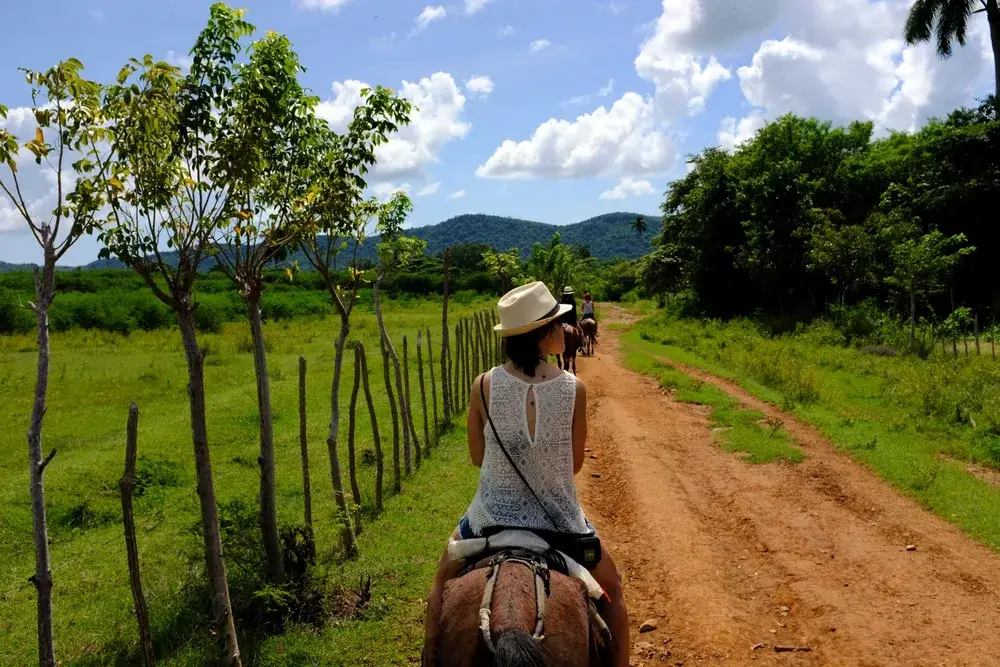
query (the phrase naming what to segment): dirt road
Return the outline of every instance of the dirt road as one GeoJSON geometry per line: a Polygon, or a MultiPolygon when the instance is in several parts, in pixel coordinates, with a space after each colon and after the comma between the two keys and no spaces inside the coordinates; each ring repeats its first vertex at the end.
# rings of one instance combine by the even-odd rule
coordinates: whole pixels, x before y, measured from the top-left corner
{"type": "MultiPolygon", "coordinates": [[[[584,505],[622,569],[634,629],[646,619],[656,619],[658,629],[641,635],[633,629],[633,665],[1000,665],[1000,557],[898,493],[871,472],[839,454],[813,430],[724,383],[716,382],[751,406],[781,418],[808,456],[802,464],[750,465],[714,446],[703,408],[673,401],[652,381],[625,369],[620,362],[616,334],[603,325],[598,355],[579,359],[579,372],[589,388],[589,456],[581,489],[584,505]],[[811,649],[807,652],[775,652],[775,647],[811,649]]],[[[605,323],[625,314],[605,308],[605,323]]]]}

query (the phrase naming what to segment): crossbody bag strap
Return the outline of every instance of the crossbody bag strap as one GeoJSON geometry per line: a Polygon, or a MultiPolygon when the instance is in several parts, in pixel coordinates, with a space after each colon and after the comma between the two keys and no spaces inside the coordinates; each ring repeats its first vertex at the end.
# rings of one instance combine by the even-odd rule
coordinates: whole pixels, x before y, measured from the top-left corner
{"type": "Polygon", "coordinates": [[[499,436],[491,417],[488,408],[484,389],[485,373],[480,379],[480,390],[484,411],[494,436],[501,450],[516,473],[524,485],[532,495],[552,525],[554,530],[558,533],[559,529],[557,523],[547,509],[545,505],[526,479],[508,452],[499,436]]]}

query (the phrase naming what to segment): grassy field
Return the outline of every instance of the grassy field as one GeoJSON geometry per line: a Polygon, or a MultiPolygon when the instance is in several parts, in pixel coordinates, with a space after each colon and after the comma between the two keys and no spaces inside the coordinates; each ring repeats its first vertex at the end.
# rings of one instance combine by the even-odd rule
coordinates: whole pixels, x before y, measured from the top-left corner
{"type": "Polygon", "coordinates": [[[805,457],[779,422],[775,424],[769,423],[760,411],[739,408],[738,401],[713,385],[701,381],[675,369],[657,358],[659,351],[656,345],[640,340],[636,340],[634,335],[626,334],[624,338],[626,342],[624,360],[627,366],[633,370],[657,379],[661,388],[670,392],[675,399],[681,402],[709,406],[709,424],[719,445],[727,451],[741,453],[748,463],[768,463],[779,461],[794,463],[800,462],[805,457]]]}
{"type": "Polygon", "coordinates": [[[753,395],[779,406],[817,427],[838,448],[878,473],[890,483],[994,549],[1000,550],[1000,451],[1000,363],[988,356],[953,359],[942,353],[927,359],[895,354],[890,350],[849,348],[839,344],[834,330],[821,323],[799,334],[770,338],[746,321],[728,323],[675,319],[657,314],[642,321],[621,339],[630,357],[660,358],[705,370],[736,381],[753,395]]]}
{"type": "MultiPolygon", "coordinates": [[[[198,665],[207,663],[211,642],[200,611],[202,558],[186,392],[186,372],[178,335],[173,331],[138,332],[129,336],[77,330],[54,335],[50,401],[44,435],[46,450],[59,449],[45,476],[52,552],[57,657],[67,665],[132,664],[138,639],[128,584],[117,482],[122,473],[127,405],[133,400],[140,406],[139,469],[147,485],[135,508],[145,589],[163,665],[198,665]]],[[[421,643],[422,602],[444,541],[475,491],[476,471],[466,460],[464,422],[448,434],[417,473],[403,481],[403,494],[387,498],[384,515],[374,520],[374,466],[359,466],[366,526],[360,541],[361,559],[345,564],[340,561],[326,443],[336,321],[329,319],[266,325],[275,417],[279,521],[284,525],[301,524],[303,511],[297,417],[298,355],[308,358],[309,431],[314,509],[322,585],[348,601],[362,576],[372,576],[372,602],[355,614],[339,615],[323,626],[294,626],[282,635],[242,637],[245,665],[373,665],[410,664],[421,643]]],[[[36,358],[31,335],[0,336],[0,382],[6,403],[0,421],[0,666],[35,664],[35,594],[27,579],[33,569],[25,442],[36,358]]],[[[256,397],[247,326],[231,322],[218,334],[205,334],[208,417],[216,489],[224,520],[239,506],[254,506],[258,490],[256,397]]],[[[402,334],[410,338],[411,387],[418,398],[415,341],[416,328],[431,327],[436,363],[440,352],[440,303],[416,300],[387,305],[387,323],[400,351],[402,334]]],[[[358,310],[353,335],[365,343],[386,461],[386,490],[391,493],[391,428],[373,314],[358,310]]],[[[353,375],[353,355],[348,355],[342,389],[341,454],[346,457],[347,409],[353,375]]],[[[362,394],[358,420],[358,455],[373,445],[362,394]]],[[[453,317],[473,311],[475,304],[453,308],[453,317]]],[[[419,411],[416,431],[423,434],[419,411]]]]}

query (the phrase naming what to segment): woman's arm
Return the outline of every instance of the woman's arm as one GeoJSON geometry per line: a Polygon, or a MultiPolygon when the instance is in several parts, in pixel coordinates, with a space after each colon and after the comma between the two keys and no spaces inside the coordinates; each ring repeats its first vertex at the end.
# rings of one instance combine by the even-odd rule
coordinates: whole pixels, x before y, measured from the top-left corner
{"type": "Polygon", "coordinates": [[[580,379],[576,377],[576,391],[572,429],[574,474],[579,473],[583,466],[585,458],[585,451],[587,436],[587,395],[585,383],[580,379]]]}
{"type": "Polygon", "coordinates": [[[483,383],[483,388],[488,402],[490,389],[489,374],[485,373],[476,378],[471,389],[467,422],[467,433],[469,453],[472,463],[477,467],[482,467],[485,450],[485,442],[484,431],[486,423],[480,389],[480,383],[483,383]]]}

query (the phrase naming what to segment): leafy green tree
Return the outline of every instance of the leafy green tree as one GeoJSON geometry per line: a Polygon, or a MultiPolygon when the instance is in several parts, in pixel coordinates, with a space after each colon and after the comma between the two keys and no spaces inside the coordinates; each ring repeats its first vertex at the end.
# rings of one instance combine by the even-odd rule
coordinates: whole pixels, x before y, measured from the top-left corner
{"type": "Polygon", "coordinates": [[[340,329],[335,344],[334,370],[331,388],[331,417],[327,440],[333,490],[340,514],[345,552],[351,558],[358,552],[345,494],[338,450],[339,441],[340,391],[345,347],[351,330],[351,318],[364,277],[358,261],[358,252],[366,237],[366,231],[371,221],[378,218],[381,208],[377,200],[365,200],[363,195],[366,185],[364,177],[376,161],[375,150],[401,125],[408,123],[411,105],[388,89],[379,86],[361,91],[362,104],[357,107],[345,134],[337,135],[327,128],[320,131],[318,138],[318,163],[307,173],[307,187],[304,200],[296,209],[302,225],[300,246],[308,261],[318,272],[340,319],[340,329]],[[351,251],[347,284],[341,284],[336,268],[337,257],[344,247],[351,251]]]}
{"type": "Polygon", "coordinates": [[[943,58],[948,58],[952,53],[952,43],[956,42],[964,48],[965,44],[972,15],[985,12],[990,30],[995,72],[995,102],[1000,102],[1000,5],[997,0],[915,0],[911,7],[905,24],[904,35],[906,42],[911,45],[935,39],[937,52],[943,58]]]}
{"type": "Polygon", "coordinates": [[[209,21],[191,49],[192,63],[188,74],[146,55],[142,60],[131,59],[105,94],[112,153],[106,161],[97,156],[112,210],[97,238],[104,244],[101,257],[117,257],[141,277],[155,295],[175,312],[187,361],[189,402],[206,563],[215,622],[226,645],[225,664],[241,665],[240,655],[223,557],[207,427],[204,380],[205,353],[197,339],[195,289],[202,260],[212,252],[214,235],[228,226],[239,203],[233,197],[259,174],[260,165],[251,151],[241,155],[229,149],[246,136],[235,120],[240,101],[236,94],[240,67],[236,64],[254,27],[243,19],[244,13],[219,3],[211,6],[209,21]],[[163,247],[176,251],[176,263],[165,260],[163,247]]]}
{"type": "Polygon", "coordinates": [[[500,294],[506,294],[512,282],[516,281],[521,272],[520,252],[518,248],[513,248],[504,253],[498,252],[490,249],[483,253],[482,258],[488,274],[495,280],[500,281],[500,294]]]}
{"type": "Polygon", "coordinates": [[[318,99],[307,95],[297,79],[303,69],[286,36],[270,32],[266,37],[250,45],[248,62],[238,69],[231,93],[234,100],[230,113],[222,121],[227,125],[214,147],[240,177],[233,179],[228,199],[232,223],[216,231],[214,253],[217,265],[233,281],[246,306],[253,348],[259,415],[260,516],[269,580],[280,585],[284,580],[284,564],[277,517],[273,423],[270,386],[260,304],[264,289],[264,271],[269,265],[287,255],[289,247],[296,242],[301,229],[295,208],[304,200],[308,172],[316,167],[320,122],[313,112],[318,99]]]}
{"type": "Polygon", "coordinates": [[[851,225],[846,224],[840,211],[835,209],[813,211],[817,221],[811,229],[806,259],[808,269],[824,275],[829,283],[840,290],[840,307],[844,306],[847,293],[873,283],[877,280],[876,267],[875,238],[864,225],[857,224],[851,225]]]}
{"type": "Polygon", "coordinates": [[[556,231],[547,247],[539,243],[534,244],[528,263],[528,273],[536,279],[545,283],[554,294],[558,296],[569,282],[572,276],[574,265],[574,259],[567,246],[562,244],[560,234],[556,231]]]}
{"type": "MultiPolygon", "coordinates": [[[[373,300],[382,343],[393,365],[402,423],[406,472],[411,473],[411,438],[415,447],[420,448],[413,425],[411,407],[408,403],[402,380],[400,362],[385,323],[380,295],[380,288],[384,280],[408,265],[415,258],[423,253],[427,241],[403,235],[403,225],[407,216],[412,210],[413,204],[403,192],[397,192],[387,203],[379,206],[376,227],[382,237],[378,247],[379,264],[373,290],[373,300]]],[[[395,445],[396,459],[398,463],[398,440],[395,445]]]]}
{"type": "Polygon", "coordinates": [[[904,240],[895,247],[892,252],[894,262],[893,273],[888,279],[889,284],[894,285],[910,296],[910,339],[912,344],[915,334],[916,310],[917,299],[938,293],[945,289],[947,277],[963,258],[974,252],[975,248],[967,245],[965,236],[960,234],[946,238],[939,230],[934,230],[929,233],[921,236],[904,240]]]}
{"type": "MultiPolygon", "coordinates": [[[[36,126],[30,138],[24,143],[8,129],[0,128],[0,163],[8,172],[0,177],[0,190],[11,203],[42,250],[43,260],[40,269],[33,270],[35,301],[28,303],[36,319],[38,356],[35,392],[28,437],[30,488],[36,572],[30,577],[38,595],[37,610],[38,660],[40,665],[51,667],[56,664],[52,621],[52,585],[44,490],[44,472],[56,451],[43,458],[42,429],[47,407],[50,356],[49,314],[55,295],[55,266],[65,254],[94,223],[99,210],[104,204],[103,193],[95,174],[95,164],[80,155],[98,147],[106,137],[100,85],[81,76],[82,62],[71,58],[43,72],[22,69],[31,88],[32,112],[36,126]],[[51,167],[56,196],[53,209],[46,215],[36,213],[23,196],[17,159],[22,148],[33,155],[35,164],[51,167]],[[71,160],[70,170],[64,165],[71,160]]],[[[9,108],[0,104],[0,119],[7,119],[9,108]]]]}
{"type": "Polygon", "coordinates": [[[639,238],[643,238],[647,229],[646,223],[646,219],[644,215],[638,215],[632,224],[632,228],[636,233],[639,238]]]}

